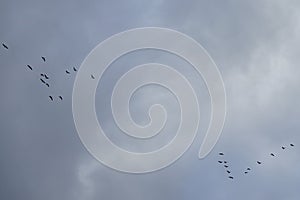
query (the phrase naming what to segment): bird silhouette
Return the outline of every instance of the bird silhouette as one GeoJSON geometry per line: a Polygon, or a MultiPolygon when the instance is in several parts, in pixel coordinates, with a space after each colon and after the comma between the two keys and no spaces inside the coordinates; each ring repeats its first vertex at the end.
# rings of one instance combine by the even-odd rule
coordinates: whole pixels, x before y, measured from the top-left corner
{"type": "Polygon", "coordinates": [[[228,165],[224,165],[225,168],[228,168],[228,165]]]}
{"type": "Polygon", "coordinates": [[[61,96],[59,96],[60,100],[63,100],[63,97],[61,96]]]}
{"type": "Polygon", "coordinates": [[[275,156],[272,152],[270,155],[274,157],[275,156]]]}
{"type": "Polygon", "coordinates": [[[247,170],[250,171],[252,169],[248,167],[247,170]]]}
{"type": "Polygon", "coordinates": [[[74,66],[73,69],[76,73],[77,71],[77,70],[74,66]]]}
{"type": "Polygon", "coordinates": [[[246,174],[248,174],[248,171],[243,172],[246,174]]]}
{"type": "Polygon", "coordinates": [[[70,74],[70,72],[68,70],[64,71],[68,74],[70,74]]]}
{"type": "Polygon", "coordinates": [[[51,96],[49,96],[50,100],[53,101],[53,97],[51,96]]]}
{"type": "Polygon", "coordinates": [[[223,162],[219,160],[218,162],[221,164],[222,162],[223,164],[223,162]]]}
{"type": "Polygon", "coordinates": [[[286,147],[282,146],[281,148],[284,150],[286,147]]]}
{"type": "Polygon", "coordinates": [[[262,161],[257,161],[257,165],[258,163],[260,166],[261,162],[262,161]]]}
{"type": "Polygon", "coordinates": [[[29,65],[26,66],[31,70],[33,70],[33,68],[29,65]]]}
{"type": "Polygon", "coordinates": [[[218,154],[222,156],[225,154],[221,152],[218,154]]]}
{"type": "Polygon", "coordinates": [[[45,84],[47,83],[41,78],[40,77],[41,82],[45,84]]]}
{"type": "Polygon", "coordinates": [[[91,77],[92,79],[96,79],[95,78],[92,74],[91,77]]]}
{"type": "Polygon", "coordinates": [[[230,176],[227,178],[234,179],[233,176],[230,176]]]}
{"type": "Polygon", "coordinates": [[[46,62],[46,58],[42,56],[43,57],[41,57],[44,62],[46,62]]]}
{"type": "Polygon", "coordinates": [[[228,161],[224,161],[225,165],[227,162],[228,161]]]}
{"type": "Polygon", "coordinates": [[[40,74],[40,76],[44,77],[46,75],[44,74],[40,74]]]}
{"type": "Polygon", "coordinates": [[[290,146],[294,147],[294,144],[291,143],[290,146]]]}
{"type": "Polygon", "coordinates": [[[2,43],[2,46],[6,49],[8,49],[8,46],[6,44],[2,43]]]}
{"type": "Polygon", "coordinates": [[[44,75],[45,79],[49,79],[49,78],[45,73],[44,75]]]}
{"type": "Polygon", "coordinates": [[[231,173],[229,170],[225,171],[229,174],[231,173]]]}
{"type": "Polygon", "coordinates": [[[49,83],[45,83],[47,87],[50,87],[49,83]]]}

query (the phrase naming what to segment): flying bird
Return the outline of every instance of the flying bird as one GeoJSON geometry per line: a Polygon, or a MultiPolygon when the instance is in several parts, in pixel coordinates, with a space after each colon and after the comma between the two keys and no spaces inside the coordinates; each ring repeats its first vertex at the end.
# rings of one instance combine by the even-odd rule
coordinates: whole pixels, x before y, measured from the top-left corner
{"type": "Polygon", "coordinates": [[[51,96],[49,96],[50,100],[53,101],[53,97],[51,96]]]}
{"type": "Polygon", "coordinates": [[[275,156],[272,152],[270,155],[274,157],[275,156]]]}
{"type": "Polygon", "coordinates": [[[258,162],[256,163],[260,165],[262,163],[260,161],[256,161],[258,162]]]}
{"type": "Polygon", "coordinates": [[[2,46],[6,49],[8,49],[8,46],[3,43],[2,42],[2,46]]]}
{"type": "Polygon", "coordinates": [[[92,74],[91,77],[92,79],[96,79],[95,78],[92,74]]]}
{"type": "Polygon", "coordinates": [[[76,73],[77,71],[77,70],[74,66],[73,69],[76,73]]]}
{"type": "Polygon", "coordinates": [[[290,146],[294,147],[294,144],[291,143],[290,146]]]}
{"type": "Polygon", "coordinates": [[[227,162],[228,161],[224,161],[225,165],[227,162]]]}
{"type": "Polygon", "coordinates": [[[219,160],[218,162],[221,164],[222,162],[223,164],[223,162],[219,160]]]}
{"type": "Polygon", "coordinates": [[[31,66],[29,65],[26,66],[31,70],[33,70],[31,66]]]}
{"type": "Polygon", "coordinates": [[[68,74],[70,74],[70,72],[68,70],[64,71],[68,74]]]}
{"type": "Polygon", "coordinates": [[[46,79],[50,79],[49,78],[45,73],[44,76],[46,79]]]}
{"type": "Polygon", "coordinates": [[[46,86],[49,87],[50,87],[49,83],[46,83],[46,86]]]}
{"type": "Polygon", "coordinates": [[[284,150],[286,147],[282,146],[281,148],[284,150]]]}
{"type": "Polygon", "coordinates": [[[247,170],[250,171],[252,169],[248,167],[247,170]]]}
{"type": "Polygon", "coordinates": [[[243,172],[246,174],[249,172],[247,171],[243,172]]]}
{"type": "Polygon", "coordinates": [[[229,170],[225,171],[229,174],[231,173],[229,170]]]}
{"type": "Polygon", "coordinates": [[[60,100],[63,100],[63,97],[61,96],[59,96],[60,100]]]}
{"type": "Polygon", "coordinates": [[[42,56],[43,57],[41,57],[44,62],[46,62],[46,58],[42,56]]]}
{"type": "Polygon", "coordinates": [[[44,77],[46,75],[44,74],[40,74],[40,76],[44,77]]]}
{"type": "Polygon", "coordinates": [[[227,178],[234,179],[233,176],[230,176],[227,178]]]}
{"type": "Polygon", "coordinates": [[[228,168],[228,165],[224,165],[225,168],[228,168]]]}
{"type": "Polygon", "coordinates": [[[222,156],[225,154],[221,152],[218,154],[222,156]]]}
{"type": "Polygon", "coordinates": [[[41,82],[45,84],[47,83],[41,78],[40,77],[41,82]]]}

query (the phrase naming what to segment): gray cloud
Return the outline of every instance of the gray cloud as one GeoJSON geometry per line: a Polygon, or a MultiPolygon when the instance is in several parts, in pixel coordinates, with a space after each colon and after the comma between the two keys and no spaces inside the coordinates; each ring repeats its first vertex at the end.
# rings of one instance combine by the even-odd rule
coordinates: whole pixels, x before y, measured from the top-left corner
{"type": "MultiPolygon", "coordinates": [[[[1,93],[0,116],[0,148],[1,170],[0,195],[2,199],[197,199],[298,199],[300,179],[299,138],[299,76],[299,12],[300,4],[296,1],[217,1],[133,1],[60,1],[1,1],[0,12],[0,41],[9,44],[9,52],[0,47],[0,89],[1,93]],[[198,160],[197,155],[209,117],[208,95],[202,80],[197,77],[189,66],[168,55],[159,56],[159,52],[144,52],[130,56],[122,62],[116,63],[104,78],[104,85],[99,85],[97,97],[98,116],[105,127],[115,132],[109,137],[129,148],[133,143],[126,144],[116,138],[122,134],[115,128],[108,108],[103,111],[109,99],[108,95],[117,75],[121,75],[130,65],[155,60],[170,64],[187,76],[196,87],[196,91],[201,103],[202,119],[198,137],[187,153],[173,165],[161,171],[144,175],[133,175],[116,172],[100,164],[89,155],[78,138],[72,118],[71,101],[72,86],[75,74],[68,76],[63,72],[74,66],[78,67],[89,51],[100,42],[113,34],[132,28],[145,26],[159,26],[171,28],[181,31],[193,37],[207,49],[218,65],[223,75],[228,97],[228,115],[223,134],[213,152],[205,160],[198,160]],[[218,151],[225,151],[236,179],[232,181],[227,180],[224,170],[216,163],[218,151]],[[38,74],[46,71],[50,77],[51,89],[46,88],[39,83],[38,74]],[[59,102],[49,103],[48,98],[49,93],[55,97],[62,94],[66,100],[59,102]],[[282,152],[279,146],[294,142],[296,147],[282,152]],[[243,171],[248,165],[254,169],[248,176],[243,176],[243,171]],[[31,64],[34,69],[33,74],[26,69],[26,64],[31,64]],[[255,165],[255,160],[263,160],[263,166],[259,167],[255,165]],[[274,160],[268,156],[271,151],[277,155],[274,160]],[[47,63],[40,62],[42,55],[47,57],[47,63]]],[[[170,102],[169,113],[177,106],[176,101],[162,90],[155,88],[146,88],[137,94],[131,105],[134,117],[139,122],[147,121],[145,107],[155,101],[170,102]],[[159,96],[153,99],[146,96],[153,92],[158,92],[159,96]]],[[[176,128],[176,110],[170,120],[168,130],[176,128]]],[[[169,140],[170,136],[161,136],[161,144],[169,140]]],[[[133,148],[141,149],[145,147],[141,145],[133,148]]],[[[153,148],[154,142],[146,147],[153,148]]]]}

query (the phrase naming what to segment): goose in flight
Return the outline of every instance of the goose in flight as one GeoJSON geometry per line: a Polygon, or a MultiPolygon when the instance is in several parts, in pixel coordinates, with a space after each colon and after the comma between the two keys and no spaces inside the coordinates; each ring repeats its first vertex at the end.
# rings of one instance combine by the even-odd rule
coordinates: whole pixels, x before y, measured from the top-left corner
{"type": "Polygon", "coordinates": [[[45,84],[47,83],[41,78],[40,77],[40,81],[45,84]]]}
{"type": "Polygon", "coordinates": [[[246,170],[245,172],[244,170],[244,174],[248,174],[248,172],[252,169],[248,167],[246,170]]]}
{"type": "Polygon", "coordinates": [[[74,66],[73,69],[76,73],[77,71],[77,70],[74,66]]]}
{"type": "Polygon", "coordinates": [[[41,57],[44,62],[46,62],[46,58],[42,56],[43,57],[41,57]]]}
{"type": "Polygon", "coordinates": [[[95,78],[92,74],[91,77],[92,79],[96,79],[95,78]]]}
{"type": "Polygon", "coordinates": [[[59,96],[60,100],[63,100],[63,97],[61,96],[59,96]]]}
{"type": "Polygon", "coordinates": [[[2,46],[6,49],[8,49],[8,46],[6,44],[2,43],[2,46]]]}
{"type": "Polygon", "coordinates": [[[68,70],[64,71],[68,74],[70,74],[70,72],[68,70]]]}
{"type": "Polygon", "coordinates": [[[33,68],[29,65],[26,66],[31,70],[33,70],[33,68]]]}
{"type": "Polygon", "coordinates": [[[53,101],[53,97],[51,96],[49,96],[50,100],[53,101]]]}
{"type": "Polygon", "coordinates": [[[261,162],[262,161],[257,161],[257,165],[258,163],[260,166],[261,162]]]}

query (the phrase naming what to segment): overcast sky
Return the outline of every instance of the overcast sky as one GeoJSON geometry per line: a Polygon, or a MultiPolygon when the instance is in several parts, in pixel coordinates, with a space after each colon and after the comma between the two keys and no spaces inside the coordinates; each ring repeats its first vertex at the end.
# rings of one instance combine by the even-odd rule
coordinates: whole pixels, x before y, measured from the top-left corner
{"type": "Polygon", "coordinates": [[[0,48],[0,199],[44,200],[61,199],[69,200],[120,199],[144,200],[185,199],[273,199],[298,200],[300,195],[300,134],[300,89],[300,55],[300,2],[296,0],[281,1],[277,0],[209,0],[205,1],[193,0],[186,1],[172,0],[84,1],[0,0],[0,42],[8,45],[9,49],[0,48]],[[97,90],[96,103],[98,119],[111,140],[126,149],[134,151],[148,151],[164,145],[174,136],[180,116],[176,99],[166,89],[156,86],[146,86],[135,93],[130,104],[133,119],[140,124],[148,123],[147,110],[153,103],[161,103],[166,106],[169,117],[165,128],[159,136],[150,141],[136,141],[124,135],[114,124],[110,108],[110,96],[113,86],[120,76],[136,65],[149,62],[165,63],[177,69],[189,79],[195,90],[199,99],[201,112],[201,122],[197,137],[189,150],[173,165],[157,172],[140,175],[121,173],[104,166],[93,158],[82,145],[75,128],[72,115],[72,90],[76,73],[72,71],[72,67],[79,68],[83,60],[92,49],[102,41],[112,35],[128,29],[147,26],[154,26],[170,28],[187,34],[203,45],[217,64],[223,77],[227,95],[227,116],[225,126],[219,141],[211,153],[203,160],[198,159],[199,148],[208,125],[210,109],[209,98],[205,85],[200,76],[195,75],[192,67],[173,55],[155,50],[145,50],[129,54],[114,62],[100,82],[97,90]],[[220,159],[228,160],[234,179],[230,181],[224,167],[216,162],[220,159]],[[40,83],[40,73],[48,73],[50,88],[40,83]],[[253,168],[248,175],[243,174],[247,167],[253,168]],[[217,155],[220,151],[226,153],[223,159],[217,155]],[[49,94],[54,97],[53,103],[48,99],[49,94]],[[263,161],[261,167],[256,164],[257,160],[263,161]],[[46,64],[41,60],[41,56],[46,56],[46,64]],[[59,101],[58,95],[64,96],[64,101],[59,101]],[[33,71],[28,70],[27,63],[33,67],[33,71]],[[289,143],[295,143],[295,148],[289,147],[289,143]],[[273,159],[270,155],[272,151],[276,155],[273,159]],[[65,74],[65,70],[71,71],[70,75],[65,74]],[[283,151],[280,146],[288,146],[283,151]]]}

